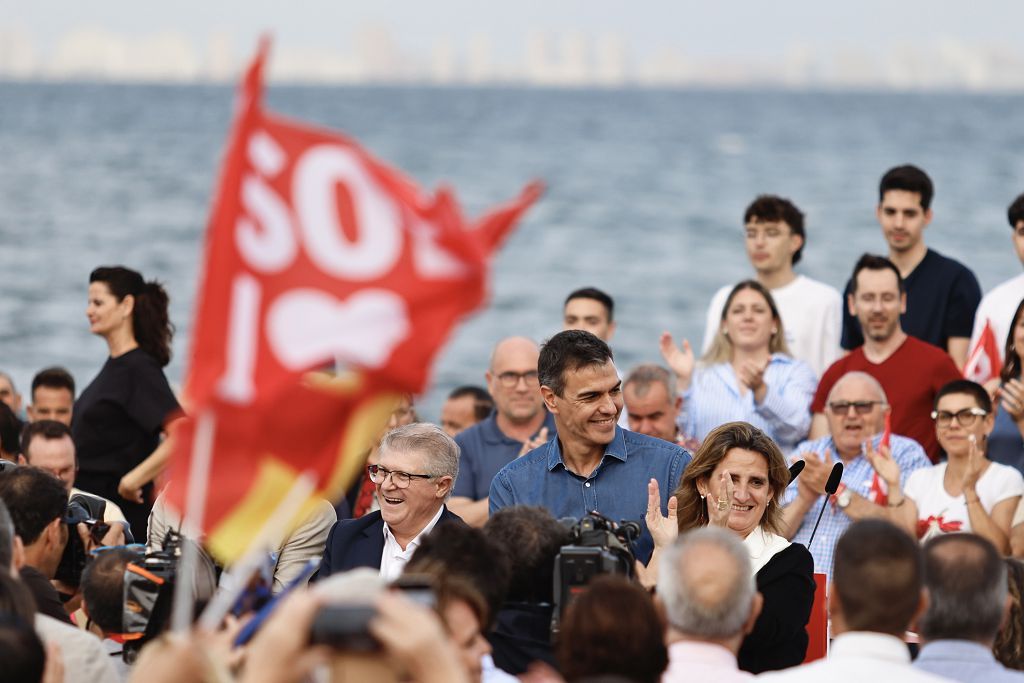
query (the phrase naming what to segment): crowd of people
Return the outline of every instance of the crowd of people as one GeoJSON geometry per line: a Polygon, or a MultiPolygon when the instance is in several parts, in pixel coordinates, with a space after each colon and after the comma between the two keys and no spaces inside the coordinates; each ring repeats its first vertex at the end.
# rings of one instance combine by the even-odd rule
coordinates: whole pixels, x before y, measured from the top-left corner
{"type": "MultiPolygon", "coordinates": [[[[514,334],[496,341],[488,365],[450,393],[435,424],[420,418],[413,396],[404,396],[366,457],[363,473],[340,500],[318,501],[241,589],[203,553],[200,530],[184,527],[160,492],[170,448],[165,429],[181,410],[164,374],[173,333],[163,287],[124,267],[99,267],[89,276],[87,316],[91,331],[106,340],[110,355],[85,390],[59,365],[37,372],[25,406],[10,376],[0,373],[0,656],[13,681],[300,681],[319,674],[338,680],[487,681],[625,681],[862,679],[1024,681],[1024,475],[1024,274],[984,295],[968,267],[925,246],[934,188],[921,168],[891,168],[880,180],[877,215],[889,253],[858,258],[843,292],[795,272],[807,239],[803,214],[789,199],[758,196],[742,215],[751,278],[721,287],[710,302],[701,352],[668,332],[652,342],[663,362],[619,368],[611,344],[616,328],[614,299],[595,287],[577,289],[564,300],[562,329],[541,342],[514,334]],[[185,585],[197,614],[230,589],[242,595],[216,624],[168,632],[170,596],[185,585]],[[1000,340],[1002,357],[984,385],[963,377],[984,335],[1000,340]],[[812,615],[828,609],[828,635],[811,627],[812,615]],[[815,659],[813,638],[832,641],[826,657],[815,659]],[[181,548],[195,548],[200,561],[179,565],[181,548]]],[[[1023,194],[1007,210],[1016,254],[1024,264],[1023,194]]]]}

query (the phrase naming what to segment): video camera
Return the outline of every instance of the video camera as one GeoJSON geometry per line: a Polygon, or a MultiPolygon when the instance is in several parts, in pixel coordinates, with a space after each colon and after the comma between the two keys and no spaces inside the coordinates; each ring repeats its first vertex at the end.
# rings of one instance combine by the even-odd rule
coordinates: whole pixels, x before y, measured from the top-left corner
{"type": "Polygon", "coordinates": [[[570,602],[579,594],[585,590],[588,583],[597,575],[614,574],[633,577],[635,557],[630,545],[641,535],[641,526],[638,522],[622,520],[619,524],[593,510],[581,519],[565,518],[559,520],[568,530],[570,539],[568,544],[562,547],[555,560],[554,575],[554,607],[552,615],[552,633],[557,634],[561,617],[570,602]]]}
{"type": "Polygon", "coordinates": [[[126,663],[133,663],[144,644],[164,631],[170,620],[173,598],[177,577],[176,570],[180,560],[182,543],[187,542],[177,531],[171,530],[167,534],[160,550],[148,552],[141,548],[138,559],[129,563],[125,568],[124,579],[122,624],[124,640],[123,658],[126,663]]]}

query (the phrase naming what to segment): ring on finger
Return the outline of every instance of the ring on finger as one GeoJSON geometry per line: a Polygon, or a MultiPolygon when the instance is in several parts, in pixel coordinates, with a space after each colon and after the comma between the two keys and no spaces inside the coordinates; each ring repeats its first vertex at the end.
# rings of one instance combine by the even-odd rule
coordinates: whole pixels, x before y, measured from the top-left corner
{"type": "Polygon", "coordinates": [[[727,510],[729,506],[728,501],[720,498],[717,502],[717,508],[719,511],[723,511],[727,510]]]}

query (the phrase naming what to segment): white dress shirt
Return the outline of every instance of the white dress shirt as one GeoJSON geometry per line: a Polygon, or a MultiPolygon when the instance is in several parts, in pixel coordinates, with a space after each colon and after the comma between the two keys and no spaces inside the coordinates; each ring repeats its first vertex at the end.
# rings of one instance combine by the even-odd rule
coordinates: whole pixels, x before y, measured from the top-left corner
{"type": "Polygon", "coordinates": [[[949,680],[918,670],[911,666],[910,654],[906,644],[894,636],[871,632],[847,632],[836,637],[832,643],[829,658],[777,672],[770,672],[758,676],[758,680],[785,682],[797,682],[820,683],[827,681],[858,683],[879,683],[893,681],[904,683],[932,683],[949,680]]]}
{"type": "Polygon", "coordinates": [[[417,547],[419,546],[423,537],[431,531],[438,522],[444,509],[442,505],[429,523],[422,529],[418,535],[411,540],[403,550],[391,532],[387,523],[383,524],[383,532],[385,540],[380,567],[380,575],[384,580],[389,582],[398,578],[417,547]]]}

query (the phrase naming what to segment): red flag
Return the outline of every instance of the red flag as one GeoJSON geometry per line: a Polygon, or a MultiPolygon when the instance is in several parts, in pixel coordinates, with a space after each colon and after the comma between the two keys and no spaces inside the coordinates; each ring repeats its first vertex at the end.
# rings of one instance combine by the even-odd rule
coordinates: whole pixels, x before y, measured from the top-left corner
{"type": "Polygon", "coordinates": [[[999,349],[990,320],[986,319],[985,325],[974,347],[969,354],[963,373],[965,378],[982,384],[999,375],[1002,363],[999,349]]]}
{"type": "MultiPolygon", "coordinates": [[[[870,484],[867,498],[872,502],[881,506],[886,506],[888,502],[887,487],[885,483],[879,476],[877,472],[873,472],[870,484]]],[[[891,408],[885,411],[884,420],[884,426],[882,435],[879,444],[879,451],[883,447],[890,448],[891,436],[892,431],[891,424],[891,408]]]]}
{"type": "MultiPolygon", "coordinates": [[[[533,183],[516,199],[471,224],[464,219],[451,192],[444,188],[432,196],[342,135],[283,119],[261,108],[262,72],[267,50],[265,43],[245,76],[210,222],[185,392],[192,414],[210,410],[217,416],[205,527],[215,536],[216,528],[234,515],[249,519],[252,506],[267,506],[300,471],[311,469],[335,492],[346,477],[338,475],[337,459],[365,449],[384,421],[397,392],[422,392],[433,360],[456,322],[483,303],[490,257],[524,211],[540,196],[541,186],[533,183]],[[303,373],[333,364],[350,371],[351,383],[326,391],[297,384],[303,373]],[[359,411],[376,416],[352,426],[359,411]]],[[[191,452],[191,428],[186,426],[173,460],[171,502],[181,509],[191,452]]]]}

